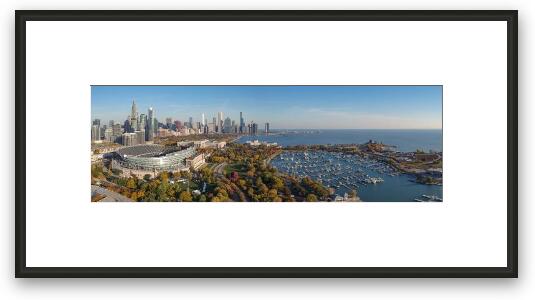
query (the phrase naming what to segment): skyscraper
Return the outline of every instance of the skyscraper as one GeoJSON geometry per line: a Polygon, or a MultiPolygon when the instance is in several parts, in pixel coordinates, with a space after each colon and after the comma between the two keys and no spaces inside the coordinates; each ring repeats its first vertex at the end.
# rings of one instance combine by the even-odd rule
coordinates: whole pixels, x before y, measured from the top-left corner
{"type": "Polygon", "coordinates": [[[132,146],[137,144],[136,133],[123,133],[121,140],[123,146],[132,146]]]}
{"type": "Polygon", "coordinates": [[[194,126],[193,121],[193,117],[190,116],[189,119],[189,128],[193,128],[194,126]]]}
{"type": "Polygon", "coordinates": [[[132,98],[132,105],[130,119],[130,128],[131,126],[130,132],[134,132],[135,131],[138,129],[138,120],[137,109],[134,98],[133,100],[132,98]]]}
{"type": "Polygon", "coordinates": [[[176,130],[178,131],[182,128],[182,124],[181,121],[177,120],[175,120],[174,123],[176,130]]]}
{"type": "Polygon", "coordinates": [[[154,115],[154,111],[152,107],[149,107],[148,111],[147,128],[146,132],[147,138],[148,141],[152,141],[154,138],[155,127],[154,126],[155,120],[154,115]]]}
{"type": "Polygon", "coordinates": [[[203,127],[206,125],[205,118],[205,116],[203,112],[201,115],[201,123],[203,127]]]}
{"type": "Polygon", "coordinates": [[[266,135],[270,134],[269,133],[269,129],[270,125],[269,123],[265,123],[265,130],[264,130],[266,135]]]}
{"type": "Polygon", "coordinates": [[[216,130],[220,133],[222,133],[223,125],[223,112],[218,112],[217,119],[217,126],[218,130],[216,130]]]}
{"type": "Polygon", "coordinates": [[[104,137],[105,141],[110,142],[114,142],[115,140],[113,134],[113,128],[111,127],[109,127],[104,130],[104,137]]]}
{"type": "Polygon", "coordinates": [[[166,120],[166,125],[168,129],[171,129],[173,123],[173,119],[171,117],[167,117],[166,120]]]}
{"type": "Polygon", "coordinates": [[[138,123],[137,130],[141,131],[141,130],[145,131],[146,129],[146,125],[147,119],[145,114],[140,114],[139,117],[138,123]]]}
{"type": "Polygon", "coordinates": [[[140,131],[135,131],[135,143],[138,144],[144,144],[145,142],[145,131],[143,130],[138,130],[140,131]]]}
{"type": "Polygon", "coordinates": [[[249,135],[253,135],[256,136],[258,132],[258,124],[253,122],[253,120],[248,126],[248,133],[249,135]]]}
{"type": "Polygon", "coordinates": [[[224,120],[223,127],[223,132],[226,133],[231,133],[232,131],[232,122],[230,118],[228,117],[224,120]]]}
{"type": "Polygon", "coordinates": [[[91,130],[91,141],[99,141],[101,140],[100,136],[101,137],[100,125],[92,125],[91,130]]]}
{"type": "Polygon", "coordinates": [[[243,113],[241,111],[240,114],[240,118],[239,133],[244,133],[245,129],[245,121],[243,117],[243,113]]]}
{"type": "Polygon", "coordinates": [[[123,124],[124,132],[129,132],[131,127],[130,125],[130,121],[128,117],[124,122],[123,124]]]}
{"type": "Polygon", "coordinates": [[[123,129],[122,129],[120,124],[118,123],[113,125],[113,135],[117,137],[117,136],[121,136],[123,133],[123,129]]]}

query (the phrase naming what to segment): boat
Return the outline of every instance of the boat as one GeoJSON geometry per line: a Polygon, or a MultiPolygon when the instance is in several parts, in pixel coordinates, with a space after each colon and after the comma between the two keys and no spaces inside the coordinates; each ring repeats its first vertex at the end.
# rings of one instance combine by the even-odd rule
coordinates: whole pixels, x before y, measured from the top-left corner
{"type": "Polygon", "coordinates": [[[380,183],[385,181],[381,178],[377,177],[370,177],[363,180],[367,183],[374,184],[380,183]]]}
{"type": "Polygon", "coordinates": [[[431,195],[432,196],[426,195],[425,194],[421,196],[429,200],[426,201],[435,201],[439,202],[442,201],[442,198],[438,197],[439,196],[431,195]]]}

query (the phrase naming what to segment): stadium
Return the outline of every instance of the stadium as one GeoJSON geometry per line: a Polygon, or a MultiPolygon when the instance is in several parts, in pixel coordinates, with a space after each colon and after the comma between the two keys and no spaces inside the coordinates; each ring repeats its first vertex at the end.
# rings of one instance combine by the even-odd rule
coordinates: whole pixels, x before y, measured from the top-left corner
{"type": "Polygon", "coordinates": [[[160,172],[165,171],[174,172],[182,170],[187,170],[189,167],[186,160],[189,158],[194,157],[196,153],[195,148],[192,144],[176,146],[166,146],[154,144],[139,145],[123,147],[115,151],[112,161],[112,168],[121,170],[124,173],[128,173],[143,176],[146,174],[155,175],[160,172]]]}

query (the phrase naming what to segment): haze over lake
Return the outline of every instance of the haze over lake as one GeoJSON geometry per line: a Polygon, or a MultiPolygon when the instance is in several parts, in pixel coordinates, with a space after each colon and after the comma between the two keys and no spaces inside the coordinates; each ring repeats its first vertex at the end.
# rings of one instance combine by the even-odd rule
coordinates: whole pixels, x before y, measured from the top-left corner
{"type": "MultiPolygon", "coordinates": [[[[260,141],[275,142],[282,146],[308,145],[321,144],[360,144],[368,142],[370,139],[379,142],[389,145],[396,146],[398,151],[405,152],[415,151],[418,149],[425,151],[433,150],[438,152],[442,151],[442,129],[419,130],[403,129],[395,130],[371,129],[321,129],[317,130],[307,129],[301,130],[288,130],[289,133],[269,135],[247,136],[242,136],[238,141],[243,143],[249,140],[256,139],[260,141]]],[[[280,132],[285,130],[277,130],[280,132]]]]}

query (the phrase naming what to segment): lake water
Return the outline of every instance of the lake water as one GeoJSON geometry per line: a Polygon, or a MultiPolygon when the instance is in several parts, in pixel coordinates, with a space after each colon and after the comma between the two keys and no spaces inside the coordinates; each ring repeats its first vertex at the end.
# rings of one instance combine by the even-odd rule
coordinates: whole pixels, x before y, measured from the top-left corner
{"type": "Polygon", "coordinates": [[[418,149],[426,151],[432,150],[437,151],[442,151],[442,130],[378,130],[356,129],[350,129],[346,130],[292,130],[291,132],[279,134],[276,131],[273,135],[243,136],[239,138],[238,142],[243,143],[249,140],[256,140],[270,142],[276,142],[280,145],[287,146],[321,144],[360,144],[368,142],[370,139],[376,141],[386,144],[396,146],[398,151],[407,152],[414,151],[418,149]]]}
{"type": "MultiPolygon", "coordinates": [[[[330,172],[320,170],[316,173],[309,171],[315,168],[311,167],[306,175],[318,180],[321,173],[324,185],[331,186],[325,179],[329,179],[333,182],[338,182],[342,177],[351,176],[349,180],[356,188],[358,194],[362,201],[373,202],[412,202],[417,198],[422,199],[422,195],[433,195],[442,198],[442,186],[417,184],[413,181],[414,177],[410,175],[400,174],[393,176],[383,173],[375,168],[366,167],[366,163],[359,162],[357,158],[342,157],[325,153],[317,161],[318,167],[323,165],[326,159],[331,160],[334,165],[341,164],[341,175],[329,175],[330,172]],[[358,183],[355,175],[358,170],[362,170],[366,176],[383,178],[384,182],[376,184],[366,184],[358,183]]],[[[442,151],[442,130],[320,130],[319,131],[295,132],[265,136],[243,136],[237,141],[243,143],[249,140],[257,139],[261,141],[275,142],[283,146],[320,144],[350,144],[355,143],[360,144],[369,141],[370,139],[390,145],[396,146],[398,151],[408,152],[416,149],[442,151]]],[[[284,171],[296,163],[295,161],[285,160],[278,156],[272,160],[272,165],[284,171]]],[[[353,188],[346,186],[335,187],[336,194],[341,195],[353,188]]],[[[308,160],[310,164],[314,164],[314,154],[312,158],[308,160]]]]}

